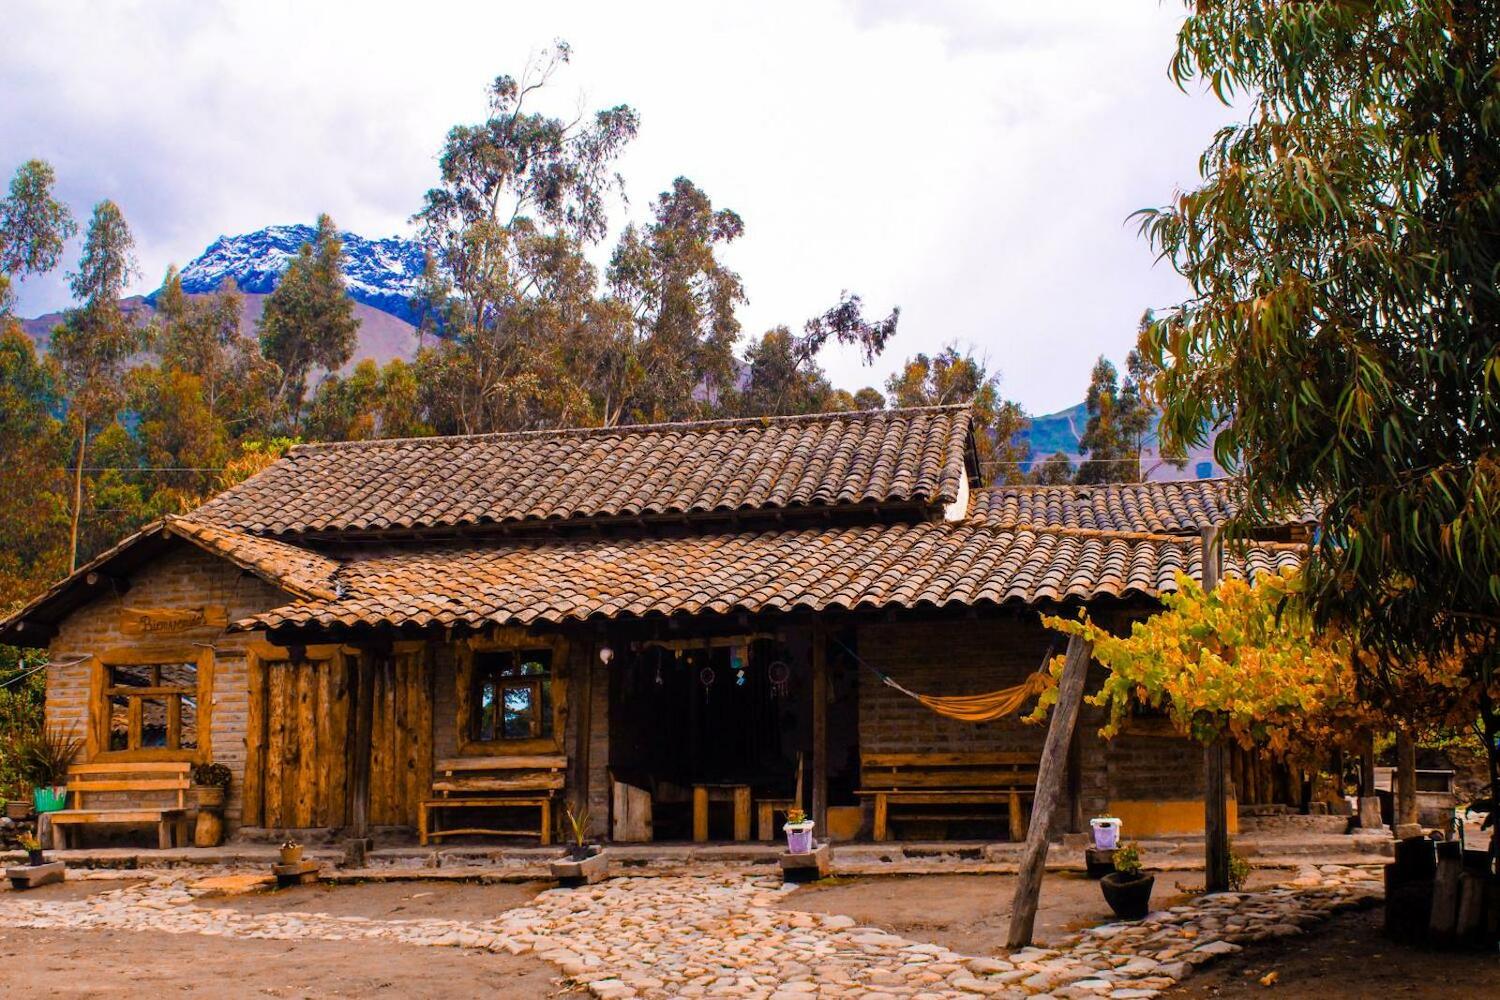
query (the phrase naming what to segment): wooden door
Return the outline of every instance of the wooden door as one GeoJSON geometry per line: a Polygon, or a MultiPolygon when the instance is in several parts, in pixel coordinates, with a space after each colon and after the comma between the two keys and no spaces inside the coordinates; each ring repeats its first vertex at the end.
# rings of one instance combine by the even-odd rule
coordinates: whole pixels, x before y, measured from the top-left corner
{"type": "Polygon", "coordinates": [[[402,643],[396,645],[391,655],[376,658],[373,680],[373,705],[368,823],[373,826],[416,826],[421,800],[430,797],[433,778],[431,674],[422,644],[402,643]]]}
{"type": "Polygon", "coordinates": [[[350,660],[339,647],[308,647],[303,659],[294,661],[288,652],[271,647],[249,660],[250,688],[243,821],[248,826],[295,829],[345,826],[347,809],[350,660]]]}

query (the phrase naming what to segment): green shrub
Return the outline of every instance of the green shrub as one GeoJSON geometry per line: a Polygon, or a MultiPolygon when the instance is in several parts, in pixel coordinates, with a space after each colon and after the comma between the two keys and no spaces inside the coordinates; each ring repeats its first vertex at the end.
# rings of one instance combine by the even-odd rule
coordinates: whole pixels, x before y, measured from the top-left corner
{"type": "Polygon", "coordinates": [[[1123,845],[1116,850],[1114,858],[1114,864],[1116,871],[1126,875],[1139,874],[1143,871],[1142,855],[1137,843],[1133,841],[1123,845]]]}

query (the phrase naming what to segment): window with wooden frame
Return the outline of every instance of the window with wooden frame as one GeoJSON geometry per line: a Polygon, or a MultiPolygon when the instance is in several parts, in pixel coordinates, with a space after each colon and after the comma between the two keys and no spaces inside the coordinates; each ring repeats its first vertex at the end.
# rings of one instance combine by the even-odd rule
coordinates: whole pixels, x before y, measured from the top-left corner
{"type": "Polygon", "coordinates": [[[471,673],[469,736],[471,740],[485,743],[509,741],[551,739],[554,731],[552,687],[552,651],[548,649],[521,649],[476,653],[471,673]]]}
{"type": "Polygon", "coordinates": [[[95,661],[89,754],[117,755],[126,758],[200,760],[208,755],[209,700],[212,686],[213,652],[208,647],[184,650],[126,650],[104,655],[95,661]]]}

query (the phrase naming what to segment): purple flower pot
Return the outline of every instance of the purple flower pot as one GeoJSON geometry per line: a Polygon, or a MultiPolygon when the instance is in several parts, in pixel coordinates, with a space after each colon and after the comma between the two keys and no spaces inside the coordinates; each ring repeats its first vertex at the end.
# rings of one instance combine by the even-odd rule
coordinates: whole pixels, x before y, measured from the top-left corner
{"type": "Polygon", "coordinates": [[[810,821],[798,824],[786,824],[783,828],[787,838],[788,852],[794,854],[801,854],[810,853],[813,849],[813,823],[810,821]]]}

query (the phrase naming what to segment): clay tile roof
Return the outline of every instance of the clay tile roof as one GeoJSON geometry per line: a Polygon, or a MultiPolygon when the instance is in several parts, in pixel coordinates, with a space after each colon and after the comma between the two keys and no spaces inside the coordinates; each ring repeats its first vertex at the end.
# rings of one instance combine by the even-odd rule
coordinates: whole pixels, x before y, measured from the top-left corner
{"type": "MultiPolygon", "coordinates": [[[[1119,484],[1042,486],[1000,486],[973,492],[968,516],[996,525],[1170,534],[1193,534],[1234,517],[1239,512],[1239,487],[1230,479],[1119,484]]],[[[1308,505],[1286,514],[1280,524],[1311,524],[1318,520],[1315,507],[1308,505]]]]}
{"type": "Polygon", "coordinates": [[[304,598],[335,599],[338,595],[335,579],[340,564],[336,560],[304,548],[183,517],[168,515],[165,526],[169,532],[192,541],[206,550],[230,561],[288,592],[304,598]]]}
{"type": "MultiPolygon", "coordinates": [[[[398,550],[350,559],[341,572],[342,598],[295,602],[234,624],[237,629],[289,626],[522,624],[649,615],[997,604],[1158,595],[1176,589],[1176,572],[1201,575],[1199,540],[1075,530],[1005,530],[972,521],[833,527],[665,538],[508,542],[482,546],[398,550]]],[[[1225,576],[1243,578],[1300,565],[1301,553],[1294,545],[1254,544],[1226,552],[1225,576]]]]}
{"type": "Polygon", "coordinates": [[[957,500],[971,445],[969,408],[956,406],[785,417],[295,446],[282,460],[192,512],[195,520],[263,535],[449,527],[493,523],[875,504],[942,504],[957,500]]]}

